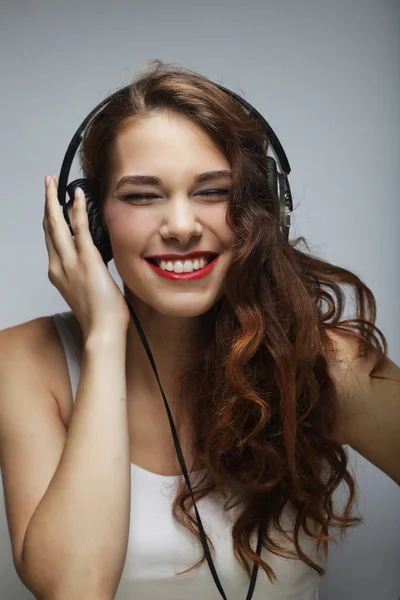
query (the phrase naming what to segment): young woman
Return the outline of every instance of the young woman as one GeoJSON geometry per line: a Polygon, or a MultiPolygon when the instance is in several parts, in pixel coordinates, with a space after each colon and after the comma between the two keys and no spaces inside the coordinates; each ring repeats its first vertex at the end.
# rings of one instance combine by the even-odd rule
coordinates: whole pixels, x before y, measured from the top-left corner
{"type": "Polygon", "coordinates": [[[44,230],[49,259],[49,276],[72,310],[42,318],[0,331],[0,459],[14,563],[20,579],[38,599],[125,600],[246,598],[253,563],[260,565],[253,600],[317,599],[318,582],[325,569],[329,537],[335,527],[345,530],[362,519],[351,515],[356,493],[343,445],[349,444],[400,485],[400,402],[399,367],[388,358],[386,339],[375,325],[376,308],[373,294],[355,274],[297,249],[298,243],[285,240],[279,227],[279,206],[267,183],[266,134],[238,103],[198,74],[157,63],[95,117],[84,138],[81,156],[82,171],[98,195],[102,224],[109,237],[116,266],[125,286],[123,294],[109,273],[90,234],[84,193],[77,193],[70,214],[72,238],[57,196],[57,178],[46,177],[44,230]],[[127,306],[133,307],[146,334],[179,437],[198,508],[224,595],[216,586],[202,548],[192,502],[177,456],[160,388],[127,306]],[[355,320],[342,320],[342,283],[353,285],[360,303],[355,320]],[[343,512],[335,512],[332,495],[343,481],[350,494],[343,512]],[[261,556],[255,552],[258,528],[266,515],[261,556]],[[181,274],[195,271],[199,276],[184,278],[181,274]]]}

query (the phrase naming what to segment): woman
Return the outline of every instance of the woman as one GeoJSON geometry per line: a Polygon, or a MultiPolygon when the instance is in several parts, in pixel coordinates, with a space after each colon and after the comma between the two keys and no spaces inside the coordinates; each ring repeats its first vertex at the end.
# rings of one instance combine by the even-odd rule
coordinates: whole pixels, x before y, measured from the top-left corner
{"type": "Polygon", "coordinates": [[[127,306],[133,307],[146,334],[190,471],[194,494],[226,598],[245,599],[253,562],[260,566],[253,599],[317,599],[318,581],[324,570],[330,533],[335,526],[345,530],[362,519],[350,514],[355,502],[355,486],[342,445],[349,444],[400,484],[398,421],[400,417],[399,368],[388,358],[386,339],[375,325],[376,308],[373,294],[355,274],[296,249],[299,241],[288,243],[279,230],[279,206],[267,183],[266,135],[235,101],[198,74],[156,63],[96,117],[86,133],[81,154],[82,170],[99,197],[99,210],[124,287],[124,295],[110,275],[90,234],[84,194],[78,191],[69,215],[75,238],[70,233],[57,197],[57,178],[47,177],[44,227],[50,278],[72,311],[37,319],[0,332],[0,457],[14,562],[21,581],[39,598],[141,599],[220,598],[201,547],[191,499],[178,462],[167,415],[156,379],[127,306]],[[357,319],[342,321],[341,283],[353,284],[359,300],[357,319]],[[332,495],[342,481],[348,486],[349,498],[342,515],[334,510],[332,495]],[[254,553],[257,528],[266,513],[262,555],[254,553]],[[200,277],[185,280],[179,273],[196,270],[200,277]]]}

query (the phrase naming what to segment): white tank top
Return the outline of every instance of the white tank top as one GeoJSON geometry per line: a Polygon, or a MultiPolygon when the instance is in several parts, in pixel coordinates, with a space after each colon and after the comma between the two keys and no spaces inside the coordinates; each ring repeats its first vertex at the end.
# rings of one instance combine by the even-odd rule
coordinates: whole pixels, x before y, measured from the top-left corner
{"type": "MultiPolygon", "coordinates": [[[[131,510],[128,548],[123,571],[115,600],[221,600],[221,596],[216,586],[206,560],[200,567],[184,575],[176,575],[194,564],[203,556],[203,546],[186,530],[174,521],[171,510],[177,483],[184,475],[164,476],[153,473],[131,463],[131,510]]],[[[215,556],[210,548],[217,573],[228,600],[245,600],[251,582],[234,555],[231,531],[238,506],[228,512],[224,512],[222,499],[215,493],[198,501],[197,505],[204,529],[215,545],[215,556]]],[[[320,576],[300,560],[279,557],[263,549],[261,556],[274,570],[278,580],[272,584],[263,570],[259,567],[253,600],[318,600],[318,587],[320,576]]],[[[79,380],[82,351],[79,322],[71,311],[52,315],[63,344],[69,371],[74,400],[79,380]]],[[[306,554],[322,566],[322,555],[318,556],[315,542],[302,531],[300,538],[301,545],[306,554]]],[[[285,524],[293,524],[294,508],[288,503],[285,508],[285,524]]],[[[251,545],[255,551],[257,544],[257,534],[254,534],[251,545]]]]}

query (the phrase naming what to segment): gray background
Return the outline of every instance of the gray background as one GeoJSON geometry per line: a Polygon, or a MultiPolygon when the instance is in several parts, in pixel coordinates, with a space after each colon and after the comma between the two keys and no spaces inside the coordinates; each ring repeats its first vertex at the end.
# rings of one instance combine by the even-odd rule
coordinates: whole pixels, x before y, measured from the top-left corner
{"type": "MultiPolygon", "coordinates": [[[[390,357],[400,365],[399,261],[400,97],[400,5],[398,0],[294,0],[237,2],[220,0],[192,2],[60,0],[2,0],[0,11],[0,158],[1,201],[0,246],[1,302],[0,329],[43,315],[69,309],[47,277],[48,260],[42,227],[45,174],[58,173],[67,145],[76,129],[91,108],[130,79],[145,62],[157,58],[191,68],[244,95],[267,118],[285,148],[293,170],[290,178],[296,210],[292,220],[292,235],[305,235],[314,252],[357,273],[375,293],[378,307],[378,324],[388,338],[390,357]]],[[[340,548],[332,545],[327,575],[321,582],[321,600],[396,600],[400,594],[400,489],[383,473],[349,449],[359,488],[360,508],[366,523],[349,533],[348,542],[340,548]]],[[[19,600],[31,597],[14,572],[2,495],[0,499],[0,599],[19,600]]]]}

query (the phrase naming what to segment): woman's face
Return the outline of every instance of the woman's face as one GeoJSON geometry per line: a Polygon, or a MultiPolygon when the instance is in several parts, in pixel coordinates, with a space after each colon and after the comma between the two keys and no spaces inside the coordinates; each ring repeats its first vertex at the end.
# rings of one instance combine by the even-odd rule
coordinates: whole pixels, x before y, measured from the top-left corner
{"type": "MultiPolygon", "coordinates": [[[[231,171],[228,160],[207,133],[184,116],[161,113],[150,116],[139,122],[131,124],[118,135],[115,145],[110,186],[104,206],[104,220],[109,233],[116,267],[124,283],[130,291],[129,298],[136,307],[142,303],[161,314],[178,317],[195,317],[208,311],[222,295],[222,281],[231,256],[231,247],[234,241],[233,232],[227,222],[228,193],[231,183],[229,174],[196,183],[197,176],[207,172],[224,170],[231,171]],[[165,278],[155,271],[144,257],[166,254],[186,254],[194,251],[209,252],[219,255],[214,267],[206,276],[192,280],[165,278]],[[129,181],[129,176],[140,176],[159,178],[159,182],[150,183],[129,181]],[[128,195],[142,195],[145,197],[129,198],[128,195]]],[[[191,266],[186,263],[185,270],[191,266]]]]}

